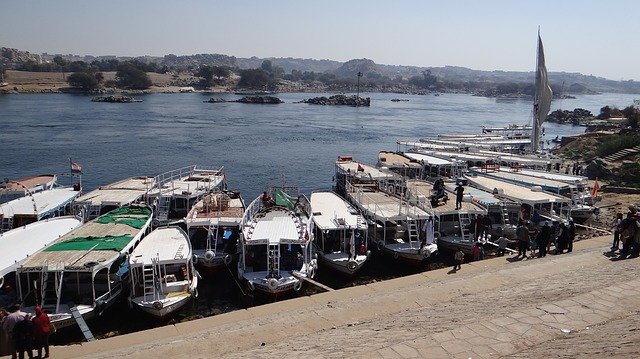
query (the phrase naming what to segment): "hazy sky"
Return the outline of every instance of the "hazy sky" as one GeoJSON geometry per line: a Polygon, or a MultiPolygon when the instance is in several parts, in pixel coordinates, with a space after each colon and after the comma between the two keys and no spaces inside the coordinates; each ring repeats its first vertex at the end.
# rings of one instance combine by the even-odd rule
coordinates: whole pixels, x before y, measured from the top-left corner
{"type": "Polygon", "coordinates": [[[617,80],[640,79],[640,49],[638,37],[640,33],[640,1],[634,0],[548,0],[529,1],[509,0],[377,1],[231,0],[227,1],[107,0],[62,0],[50,1],[0,0],[0,46],[16,48],[34,53],[48,53],[133,56],[148,55],[218,53],[241,57],[297,57],[345,61],[356,58],[368,58],[380,64],[427,66],[464,66],[472,69],[530,71],[534,70],[537,29],[540,25],[548,71],[580,72],[617,80]]]}

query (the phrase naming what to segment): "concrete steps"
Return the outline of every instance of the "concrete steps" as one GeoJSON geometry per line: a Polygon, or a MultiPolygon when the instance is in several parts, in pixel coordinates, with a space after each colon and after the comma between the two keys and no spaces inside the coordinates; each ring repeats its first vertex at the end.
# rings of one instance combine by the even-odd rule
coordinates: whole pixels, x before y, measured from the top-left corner
{"type": "Polygon", "coordinates": [[[621,150],[615,153],[608,156],[604,157],[604,160],[608,162],[614,162],[635,154],[640,153],[640,145],[632,148],[629,148],[621,150]]]}

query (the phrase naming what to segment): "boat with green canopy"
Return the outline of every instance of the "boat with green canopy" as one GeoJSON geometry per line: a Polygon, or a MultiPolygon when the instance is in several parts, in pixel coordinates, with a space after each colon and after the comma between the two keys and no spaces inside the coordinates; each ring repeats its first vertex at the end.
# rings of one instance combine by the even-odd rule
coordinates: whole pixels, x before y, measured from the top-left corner
{"type": "Polygon", "coordinates": [[[25,311],[33,313],[36,306],[40,306],[49,313],[50,320],[58,328],[74,325],[79,316],[87,319],[100,314],[115,302],[127,287],[129,276],[129,256],[145,235],[149,232],[152,219],[152,211],[148,206],[132,205],[113,210],[73,230],[25,260],[16,270],[16,282],[19,298],[24,305],[25,311]]]}

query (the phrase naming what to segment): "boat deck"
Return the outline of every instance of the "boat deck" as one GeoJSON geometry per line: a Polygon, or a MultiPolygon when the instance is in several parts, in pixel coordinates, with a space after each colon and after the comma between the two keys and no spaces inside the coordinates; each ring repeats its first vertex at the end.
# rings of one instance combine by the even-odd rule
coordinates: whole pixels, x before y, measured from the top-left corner
{"type": "Polygon", "coordinates": [[[356,161],[351,160],[349,161],[337,161],[336,164],[342,171],[346,173],[348,172],[355,176],[355,175],[360,174],[363,176],[378,180],[385,179],[392,179],[400,176],[390,171],[380,169],[366,164],[360,163],[356,161]],[[359,166],[363,170],[358,171],[359,166]]]}
{"type": "Polygon", "coordinates": [[[437,166],[450,166],[455,165],[453,161],[437,157],[419,153],[413,152],[408,152],[404,154],[409,157],[426,165],[437,166]]]}
{"type": "Polygon", "coordinates": [[[10,182],[4,184],[2,188],[0,188],[0,196],[12,194],[27,194],[27,189],[31,192],[37,191],[53,186],[57,179],[57,175],[51,175],[47,174],[45,175],[38,175],[10,181],[10,182]]]}
{"type": "Polygon", "coordinates": [[[153,259],[158,259],[159,263],[184,263],[191,258],[191,249],[187,234],[180,227],[161,227],[152,232],[141,241],[131,254],[130,261],[132,265],[136,264],[140,265],[151,264],[153,259]]]}
{"type": "Polygon", "coordinates": [[[364,192],[352,193],[350,194],[352,197],[364,211],[382,221],[393,220],[405,220],[409,217],[417,219],[427,219],[430,215],[428,212],[399,198],[380,191],[374,191],[370,192],[362,191],[364,192]]]}
{"type": "Polygon", "coordinates": [[[394,168],[398,167],[407,168],[414,168],[418,169],[422,166],[414,160],[404,154],[387,151],[380,151],[378,155],[378,160],[381,167],[394,168]]]}
{"type": "Polygon", "coordinates": [[[71,202],[80,193],[69,186],[69,188],[54,188],[49,190],[37,192],[30,196],[21,197],[5,203],[0,204],[0,213],[8,217],[16,215],[35,215],[39,217],[45,216],[50,212],[54,211],[71,202]]]}
{"type": "MultiPolygon", "coordinates": [[[[485,211],[482,207],[472,202],[462,201],[462,210],[456,210],[455,208],[456,196],[454,192],[446,190],[447,195],[449,196],[449,200],[445,203],[432,208],[434,211],[442,213],[454,213],[458,212],[475,213],[484,213],[485,211]]],[[[414,196],[424,196],[426,199],[425,205],[430,206],[429,202],[428,202],[432,192],[433,187],[433,183],[427,181],[417,180],[409,180],[407,183],[407,188],[414,196]]],[[[467,187],[465,187],[465,194],[467,194],[467,187]]]]}
{"type": "Polygon", "coordinates": [[[481,176],[466,176],[469,183],[483,190],[498,193],[499,196],[508,198],[510,200],[516,203],[528,203],[532,204],[541,203],[569,203],[570,199],[561,196],[539,191],[534,191],[529,188],[522,186],[505,182],[500,180],[481,176]]]}
{"type": "Polygon", "coordinates": [[[239,225],[242,219],[244,212],[244,204],[241,198],[230,198],[225,194],[212,194],[197,202],[187,215],[186,220],[188,226],[197,226],[224,225],[239,225]]]}
{"type": "Polygon", "coordinates": [[[201,172],[196,174],[169,181],[163,184],[161,188],[152,190],[149,194],[156,195],[160,194],[163,196],[184,196],[189,197],[193,195],[209,192],[219,187],[224,182],[225,178],[224,173],[214,172],[201,172]]]}
{"type": "Polygon", "coordinates": [[[128,247],[136,236],[146,229],[151,220],[151,211],[147,214],[129,214],[119,217],[123,220],[139,219],[146,224],[140,229],[121,222],[100,223],[98,220],[104,216],[86,223],[68,233],[49,245],[46,250],[40,251],[26,259],[22,266],[24,268],[36,268],[47,267],[51,270],[62,270],[68,267],[84,270],[91,270],[84,264],[93,263],[100,263],[118,258],[122,246],[115,242],[116,237],[127,236],[131,238],[123,247],[128,247]],[[92,237],[95,244],[88,249],[66,250],[51,250],[57,245],[74,242],[87,237],[92,237]],[[101,249],[93,249],[99,245],[111,246],[111,248],[101,249]]]}
{"type": "Polygon", "coordinates": [[[483,171],[478,168],[473,168],[472,171],[477,173],[483,176],[487,176],[492,177],[499,179],[504,179],[505,181],[516,182],[523,185],[530,186],[540,186],[550,188],[556,188],[559,190],[565,188],[569,188],[571,185],[565,182],[563,182],[545,178],[529,176],[523,173],[515,172],[505,172],[501,171],[487,172],[483,171]]]}
{"type": "Polygon", "coordinates": [[[14,270],[20,262],[67,233],[81,225],[81,220],[72,216],[65,216],[48,219],[32,223],[28,225],[0,234],[0,248],[2,248],[2,254],[0,257],[0,277],[14,270]]]}
{"type": "Polygon", "coordinates": [[[302,242],[300,232],[302,224],[299,218],[293,212],[281,207],[273,207],[262,212],[257,213],[249,228],[244,228],[243,232],[245,236],[245,240],[247,244],[268,244],[291,243],[302,242]]]}
{"type": "Polygon", "coordinates": [[[79,197],[75,202],[81,204],[105,206],[106,205],[112,205],[121,206],[135,202],[151,189],[154,185],[154,179],[150,177],[133,177],[108,185],[99,187],[99,188],[79,197]]]}
{"type": "Polygon", "coordinates": [[[350,205],[346,201],[336,194],[332,192],[313,192],[310,201],[313,214],[313,219],[317,227],[323,230],[336,230],[344,228],[357,228],[359,222],[362,226],[366,226],[364,218],[350,205]]]}

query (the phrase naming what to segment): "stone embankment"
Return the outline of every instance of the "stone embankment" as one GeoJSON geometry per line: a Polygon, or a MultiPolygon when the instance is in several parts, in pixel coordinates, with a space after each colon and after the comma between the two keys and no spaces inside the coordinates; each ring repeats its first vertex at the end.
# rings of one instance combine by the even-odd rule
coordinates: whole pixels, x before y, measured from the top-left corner
{"type": "Polygon", "coordinates": [[[639,357],[640,326],[640,282],[636,270],[640,259],[612,261],[602,253],[611,245],[609,236],[575,242],[573,253],[518,260],[512,257],[500,257],[462,265],[462,270],[441,269],[396,279],[293,299],[146,331],[72,346],[52,348],[52,357],[128,358],[173,357],[205,358],[214,357],[241,358],[306,357],[414,358],[573,357],[639,357]]]}

